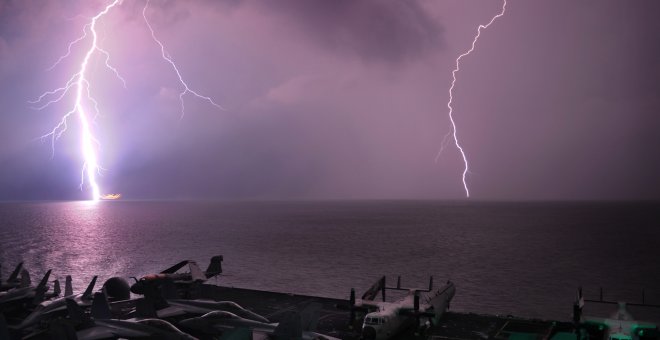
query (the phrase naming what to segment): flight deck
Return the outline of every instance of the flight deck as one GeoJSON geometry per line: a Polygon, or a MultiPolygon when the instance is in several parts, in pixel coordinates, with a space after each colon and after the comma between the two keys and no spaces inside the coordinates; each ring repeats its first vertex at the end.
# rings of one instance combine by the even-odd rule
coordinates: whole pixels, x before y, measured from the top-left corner
{"type": "MultiPolygon", "coordinates": [[[[409,339],[432,339],[436,340],[443,339],[555,339],[570,338],[574,331],[573,323],[518,318],[509,316],[500,316],[455,312],[446,312],[442,317],[439,323],[426,330],[421,330],[416,334],[414,328],[393,338],[398,340],[409,339]]],[[[348,311],[336,307],[347,304],[347,300],[266,291],[203,284],[199,292],[199,298],[218,300],[231,300],[275,322],[280,321],[279,317],[289,310],[302,310],[308,303],[315,302],[322,305],[316,330],[320,333],[347,340],[360,339],[362,323],[358,319],[351,329],[349,323],[350,319],[348,311]]]]}
{"type": "MultiPolygon", "coordinates": [[[[19,263],[8,279],[0,283],[3,293],[0,297],[0,339],[66,339],[93,340],[103,338],[133,338],[138,335],[161,339],[165,335],[188,339],[248,339],[251,331],[254,336],[281,339],[303,338],[308,339],[383,340],[498,339],[548,339],[557,340],[580,339],[660,340],[658,325],[634,320],[627,312],[625,303],[602,300],[586,300],[579,289],[573,312],[573,322],[531,319],[517,317],[452,311],[448,305],[455,292],[455,283],[448,281],[435,288],[431,277],[427,288],[403,288],[399,277],[394,285],[388,285],[384,275],[358,299],[353,288],[348,300],[289,293],[266,291],[202,283],[221,273],[222,256],[213,256],[206,271],[202,271],[194,261],[184,260],[156,274],[145,275],[130,286],[125,279],[118,277],[108,279],[98,293],[94,291],[97,277],[92,279],[84,292],[74,294],[70,277],[66,278],[63,297],[59,281],[55,280],[52,292],[48,290],[50,269],[36,285],[31,285],[27,271],[19,263]],[[581,316],[584,301],[618,305],[617,314],[607,319],[581,316]],[[387,291],[405,292],[404,296],[386,300],[387,291]],[[177,271],[187,265],[191,272],[181,273],[177,271]],[[632,333],[636,337],[623,337],[632,333]]],[[[656,307],[660,306],[631,303],[638,306],[656,307]]]]}

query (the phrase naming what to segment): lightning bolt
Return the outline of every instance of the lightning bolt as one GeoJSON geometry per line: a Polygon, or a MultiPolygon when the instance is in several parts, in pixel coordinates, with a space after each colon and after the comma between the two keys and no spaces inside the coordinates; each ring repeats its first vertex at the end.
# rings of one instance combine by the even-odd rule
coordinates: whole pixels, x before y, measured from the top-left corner
{"type": "MultiPolygon", "coordinates": [[[[93,133],[91,124],[100,113],[98,103],[91,94],[90,83],[87,73],[90,60],[97,53],[103,57],[105,65],[122,83],[126,88],[126,81],[110,63],[110,53],[99,46],[96,26],[98,21],[115,7],[121,4],[123,0],[114,0],[96,14],[88,23],[83,26],[83,34],[68,44],[67,52],[63,55],[47,70],[51,70],[70,56],[75,45],[84,42],[91,34],[91,44],[85,53],[78,72],[71,75],[64,85],[58,88],[45,92],[34,100],[30,101],[34,109],[42,110],[53,104],[61,101],[71,92],[75,93],[71,109],[64,114],[52,130],[40,137],[51,139],[52,154],[54,157],[56,141],[67,131],[70,118],[75,115],[78,119],[81,127],[81,134],[80,139],[83,162],[80,185],[81,191],[86,183],[92,190],[92,200],[97,201],[103,198],[114,199],[120,198],[120,194],[102,195],[96,176],[104,169],[100,166],[98,154],[101,145],[93,133]],[[90,118],[90,108],[94,115],[90,118]]],[[[224,109],[209,97],[200,94],[188,86],[175,63],[161,42],[157,38],[153,29],[146,16],[146,11],[150,1],[147,0],[142,14],[153,39],[160,47],[162,57],[172,66],[183,88],[179,96],[181,104],[181,118],[185,112],[183,97],[189,93],[208,102],[219,109],[224,109]]]]}
{"type": "Polygon", "coordinates": [[[212,100],[210,97],[202,95],[190,88],[183,78],[178,67],[177,67],[170,54],[166,50],[163,44],[156,36],[154,30],[147,17],[146,12],[151,0],[147,0],[143,9],[142,14],[145,22],[151,34],[152,39],[157,43],[160,48],[162,58],[169,63],[176,74],[180,83],[183,87],[183,89],[179,94],[179,99],[181,107],[181,119],[185,114],[184,96],[189,93],[200,99],[205,101],[219,109],[224,110],[224,108],[212,100]]]}
{"type": "Polygon", "coordinates": [[[82,170],[80,187],[81,191],[86,180],[92,192],[92,200],[96,201],[101,198],[101,190],[96,178],[102,169],[98,160],[98,154],[99,142],[93,134],[86,106],[92,105],[95,113],[95,117],[99,114],[98,103],[90,94],[90,84],[87,78],[87,67],[92,56],[97,51],[105,56],[105,65],[117,76],[123,81],[116,69],[109,65],[109,54],[98,46],[98,35],[96,31],[96,25],[99,19],[105,15],[114,7],[121,3],[121,0],[115,0],[92,18],[90,22],[83,27],[83,35],[70,43],[67,49],[67,53],[59,58],[49,69],[54,68],[71,54],[72,47],[88,37],[88,30],[92,37],[91,45],[84,55],[79,71],[71,76],[64,86],[44,93],[31,103],[37,105],[36,109],[41,110],[61,100],[73,89],[75,93],[73,108],[65,114],[54,128],[48,133],[42,136],[42,138],[50,137],[53,155],[55,141],[61,137],[68,127],[68,120],[73,115],[77,116],[81,126],[81,151],[84,159],[82,170]]]}
{"type": "MultiPolygon", "coordinates": [[[[466,179],[466,176],[469,171],[469,165],[466,154],[459,142],[457,135],[457,127],[453,115],[453,109],[452,105],[453,99],[453,92],[457,78],[456,74],[460,71],[460,61],[474,50],[482,31],[486,29],[497,19],[505,14],[507,1],[503,0],[501,11],[497,15],[493,16],[487,24],[480,24],[477,29],[477,33],[472,42],[470,49],[458,56],[455,62],[455,67],[452,73],[452,81],[449,90],[449,100],[447,104],[449,111],[448,115],[451,123],[452,129],[450,133],[453,137],[455,145],[460,152],[464,163],[464,169],[462,175],[462,181],[466,195],[469,199],[470,194],[466,179]]],[[[436,162],[444,149],[447,136],[444,137],[441,148],[436,158],[436,162]]]]}

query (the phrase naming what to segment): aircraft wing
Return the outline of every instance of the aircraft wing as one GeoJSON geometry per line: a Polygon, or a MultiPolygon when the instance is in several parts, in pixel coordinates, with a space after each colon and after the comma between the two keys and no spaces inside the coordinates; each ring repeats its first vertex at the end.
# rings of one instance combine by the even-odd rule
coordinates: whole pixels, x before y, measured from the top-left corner
{"type": "Polygon", "coordinates": [[[189,263],[189,260],[185,260],[178,263],[173,266],[166,269],[160,272],[162,274],[170,274],[174,273],[185,266],[185,265],[189,263]]]}
{"type": "Polygon", "coordinates": [[[190,314],[181,308],[176,306],[169,306],[162,309],[156,311],[156,314],[158,318],[166,318],[185,315],[190,314]]]}
{"type": "Polygon", "coordinates": [[[375,283],[365,292],[361,298],[363,300],[374,300],[378,294],[382,290],[384,289],[385,285],[385,276],[383,276],[375,283]]]}
{"type": "Polygon", "coordinates": [[[205,281],[207,278],[205,274],[201,270],[197,264],[197,263],[193,261],[188,262],[192,280],[195,281],[205,281]]]}
{"type": "Polygon", "coordinates": [[[355,305],[355,306],[360,307],[365,307],[369,308],[378,309],[382,303],[383,302],[379,302],[368,300],[356,300],[355,305]]]}
{"type": "Polygon", "coordinates": [[[166,318],[178,316],[189,315],[198,315],[205,314],[213,310],[212,309],[183,304],[179,304],[175,302],[168,302],[170,305],[162,309],[156,311],[157,318],[166,318]]]}

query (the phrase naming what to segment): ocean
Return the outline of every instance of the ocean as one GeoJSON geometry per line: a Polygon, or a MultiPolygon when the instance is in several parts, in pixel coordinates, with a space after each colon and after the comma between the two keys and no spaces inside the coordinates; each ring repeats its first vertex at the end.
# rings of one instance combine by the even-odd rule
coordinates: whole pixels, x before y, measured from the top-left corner
{"type": "MultiPolygon", "coordinates": [[[[482,202],[412,201],[300,201],[246,202],[188,201],[175,202],[151,201],[56,202],[0,203],[0,259],[4,279],[19,261],[24,261],[34,281],[38,281],[46,270],[52,269],[55,277],[73,276],[74,291],[82,290],[94,275],[98,275],[101,283],[111,276],[132,277],[160,271],[184,259],[194,260],[205,270],[211,256],[224,255],[223,275],[209,281],[222,285],[347,299],[352,287],[359,295],[384,274],[393,286],[401,274],[403,287],[427,287],[430,274],[438,285],[449,279],[457,284],[457,292],[451,306],[453,311],[513,315],[532,318],[570,320],[577,287],[582,285],[587,298],[598,298],[598,287],[603,287],[606,299],[639,302],[644,288],[647,303],[660,304],[660,202],[482,202]]],[[[646,318],[660,318],[660,313],[650,312],[646,318]]]]}

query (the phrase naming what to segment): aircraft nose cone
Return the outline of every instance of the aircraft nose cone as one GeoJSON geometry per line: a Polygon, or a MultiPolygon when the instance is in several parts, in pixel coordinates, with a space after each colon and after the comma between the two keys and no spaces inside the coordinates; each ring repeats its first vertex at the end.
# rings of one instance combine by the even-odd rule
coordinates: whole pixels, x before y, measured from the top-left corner
{"type": "Polygon", "coordinates": [[[142,283],[138,282],[135,282],[130,288],[130,290],[132,293],[141,295],[144,294],[144,286],[142,283]]]}
{"type": "Polygon", "coordinates": [[[366,340],[375,340],[376,338],[376,330],[372,327],[365,327],[362,332],[362,338],[366,340]]]}

